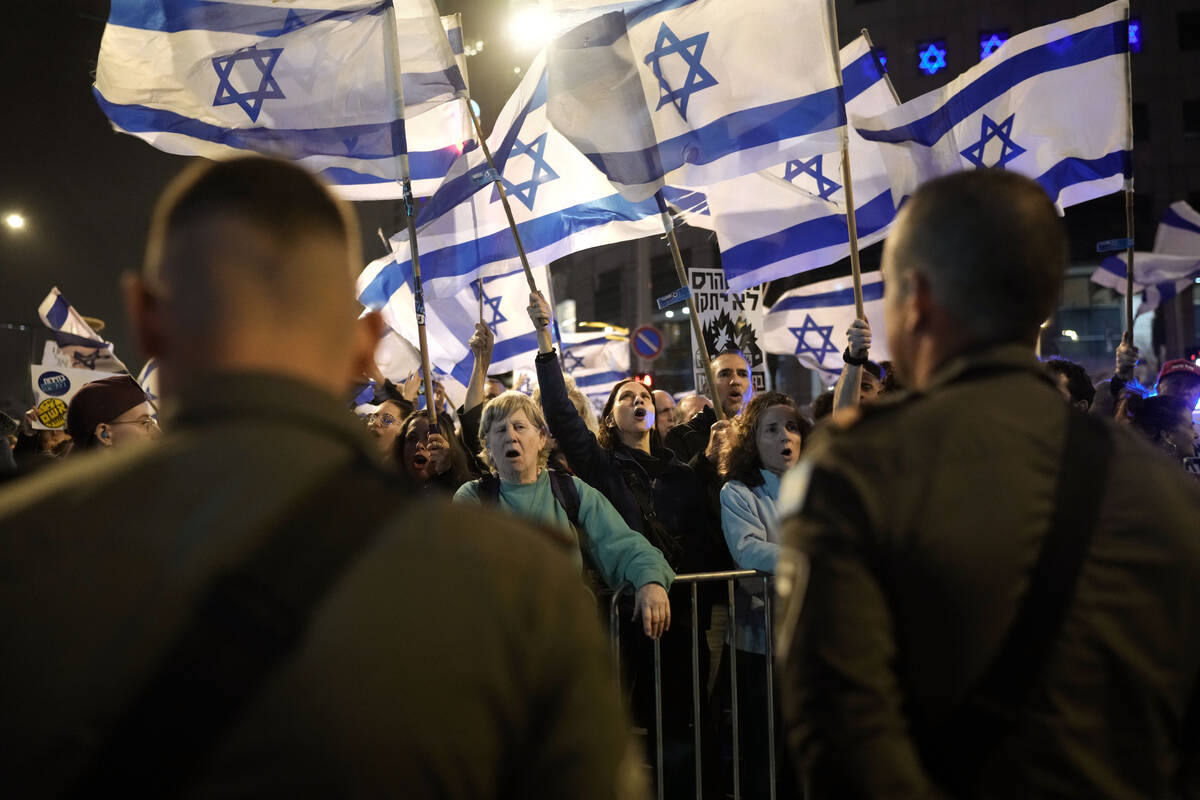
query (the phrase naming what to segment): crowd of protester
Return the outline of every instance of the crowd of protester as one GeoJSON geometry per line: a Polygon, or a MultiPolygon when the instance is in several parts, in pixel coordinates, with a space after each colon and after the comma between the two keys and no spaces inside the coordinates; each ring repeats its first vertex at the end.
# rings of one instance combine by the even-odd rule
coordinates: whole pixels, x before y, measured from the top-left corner
{"type": "MultiPolygon", "coordinates": [[[[390,381],[366,363],[376,394],[359,419],[366,440],[399,489],[425,497],[490,508],[536,525],[562,550],[595,601],[594,614],[605,623],[615,595],[619,612],[617,628],[608,632],[620,643],[622,681],[634,723],[646,730],[646,762],[656,762],[655,657],[660,659],[662,770],[668,797],[694,797],[698,756],[706,796],[717,796],[731,788],[721,772],[721,742],[729,740],[729,705],[739,708],[742,792],[745,797],[769,797],[768,709],[774,718],[778,797],[800,796],[781,721],[785,715],[778,689],[770,696],[762,676],[770,670],[767,601],[773,584],[758,577],[737,582],[732,616],[724,583],[700,584],[694,605],[689,591],[670,591],[677,576],[741,569],[773,577],[780,569],[784,507],[780,491],[818,429],[850,426],[867,409],[902,408],[910,396],[892,363],[870,361],[871,328],[864,320],[850,325],[840,380],[803,409],[786,393],[754,390],[749,361],[740,351],[722,351],[711,358],[713,399],[695,394],[678,399],[631,378],[617,382],[599,413],[566,375],[550,338],[550,306],[539,293],[530,294],[529,313],[538,335],[537,390],[532,397],[508,388],[503,377],[489,374],[493,338],[482,323],[468,344],[476,359],[463,406],[453,408],[439,382],[429,404],[419,371],[390,381]],[[699,696],[703,753],[694,753],[693,691],[699,696]],[[728,689],[731,660],[737,663],[736,699],[728,689]]],[[[1115,373],[1095,385],[1084,367],[1062,358],[1046,358],[1042,366],[1064,403],[1134,430],[1183,469],[1197,470],[1200,437],[1192,417],[1200,397],[1200,365],[1182,359],[1165,362],[1153,388],[1140,387],[1131,377],[1139,356],[1127,341],[1117,351],[1115,373]]],[[[20,421],[4,418],[0,468],[10,480],[112,448],[120,452],[161,436],[158,411],[131,377],[120,376],[85,385],[70,402],[65,431],[32,430],[32,413],[20,421]]],[[[102,454],[87,468],[103,471],[102,454]]]]}

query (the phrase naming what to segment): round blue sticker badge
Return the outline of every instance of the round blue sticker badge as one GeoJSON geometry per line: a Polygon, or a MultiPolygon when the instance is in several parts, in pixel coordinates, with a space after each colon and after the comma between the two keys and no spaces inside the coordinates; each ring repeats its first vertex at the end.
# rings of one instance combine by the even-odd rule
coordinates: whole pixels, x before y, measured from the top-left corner
{"type": "Polygon", "coordinates": [[[49,371],[41,374],[38,378],[38,387],[42,393],[52,396],[61,396],[65,394],[70,390],[71,386],[70,380],[64,374],[54,371],[49,371]]]}

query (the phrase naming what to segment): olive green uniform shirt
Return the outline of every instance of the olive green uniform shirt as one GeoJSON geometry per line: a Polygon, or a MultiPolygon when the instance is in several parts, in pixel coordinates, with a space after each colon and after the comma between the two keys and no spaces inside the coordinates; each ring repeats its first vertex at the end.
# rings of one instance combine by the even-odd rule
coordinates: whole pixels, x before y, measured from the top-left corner
{"type": "MultiPolygon", "coordinates": [[[[1027,348],[1004,345],[945,363],[926,392],[863,409],[856,422],[840,417],[817,434],[801,463],[785,480],[780,502],[785,537],[778,582],[784,612],[776,617],[788,733],[815,798],[915,798],[941,796],[935,779],[943,744],[937,736],[990,663],[1015,613],[1050,523],[1066,432],[1067,406],[1027,348]]],[[[981,797],[1164,797],[1173,783],[1185,784],[1196,797],[1198,743],[1183,732],[1185,716],[1195,712],[1200,660],[1200,488],[1179,467],[1127,429],[1115,429],[1112,461],[1096,529],[1065,624],[1018,728],[992,753],[983,770],[981,797]]]]}
{"type": "MultiPolygon", "coordinates": [[[[623,795],[627,731],[594,612],[564,549],[509,517],[396,492],[396,512],[319,605],[307,635],[204,764],[193,796],[473,798],[523,797],[610,798],[623,795]]],[[[11,796],[36,797],[56,793],[81,769],[187,617],[190,608],[216,573],[238,566],[309,491],[339,474],[346,482],[378,481],[382,491],[393,491],[364,456],[371,448],[361,424],[337,400],[301,383],[265,376],[212,375],[196,381],[159,441],[132,450],[81,457],[6,488],[0,500],[0,782],[11,796]]]]}

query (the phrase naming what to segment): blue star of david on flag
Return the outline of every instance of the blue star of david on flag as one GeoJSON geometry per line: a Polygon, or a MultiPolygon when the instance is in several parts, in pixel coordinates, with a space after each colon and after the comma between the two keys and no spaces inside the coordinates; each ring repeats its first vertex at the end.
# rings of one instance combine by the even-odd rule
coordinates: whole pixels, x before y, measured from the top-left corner
{"type": "MultiPolygon", "coordinates": [[[[512,158],[523,155],[528,156],[533,162],[530,179],[515,185],[505,177],[503,182],[508,194],[517,197],[531,212],[536,201],[537,189],[539,185],[558,179],[559,175],[551,168],[545,159],[544,154],[547,144],[548,133],[543,133],[529,145],[515,139],[509,158],[510,164],[512,158]]],[[[493,187],[491,203],[499,199],[499,191],[493,187]]]]}
{"type": "Polygon", "coordinates": [[[811,316],[807,314],[801,327],[790,327],[789,331],[797,338],[797,344],[795,352],[797,356],[807,353],[813,356],[818,364],[823,364],[823,358],[829,354],[837,354],[840,350],[830,341],[834,326],[819,326],[811,316]],[[820,340],[815,347],[808,342],[807,338],[808,334],[816,334],[820,340]]]}
{"type": "Polygon", "coordinates": [[[708,31],[680,41],[664,22],[659,29],[654,50],[644,57],[644,63],[650,65],[653,73],[658,81],[663,92],[656,107],[656,111],[668,103],[673,103],[683,119],[687,120],[687,109],[690,96],[704,89],[718,85],[718,80],[700,63],[708,37],[708,31]],[[677,53],[686,63],[688,72],[680,88],[674,90],[663,73],[660,59],[677,53]]]}
{"type": "Polygon", "coordinates": [[[252,122],[256,122],[260,114],[263,102],[268,99],[286,99],[272,72],[284,48],[258,49],[254,46],[230,55],[212,58],[212,64],[219,80],[216,95],[212,104],[215,107],[236,103],[246,112],[252,122]],[[241,61],[251,61],[261,73],[257,88],[251,91],[240,92],[232,85],[232,72],[234,65],[241,61]]]}
{"type": "Polygon", "coordinates": [[[824,175],[822,168],[823,155],[818,155],[806,161],[793,160],[786,163],[784,180],[791,182],[802,174],[807,174],[814,178],[817,184],[818,195],[823,199],[829,200],[832,195],[841,188],[841,185],[824,175]]]}
{"type": "Polygon", "coordinates": [[[288,9],[282,28],[274,30],[259,31],[259,35],[272,37],[282,35],[294,30],[306,27],[306,24],[300,16],[296,13],[294,9],[288,9]]]}
{"type": "Polygon", "coordinates": [[[495,336],[499,337],[498,328],[499,324],[507,321],[507,317],[503,315],[500,309],[500,305],[502,301],[501,297],[490,298],[482,289],[481,286],[477,288],[477,292],[482,295],[482,301],[484,306],[490,311],[491,320],[483,320],[495,336]]]}
{"type": "Polygon", "coordinates": [[[568,374],[573,372],[577,369],[584,367],[584,359],[568,350],[563,353],[563,361],[564,369],[568,374]]]}
{"type": "Polygon", "coordinates": [[[981,41],[981,51],[980,56],[981,60],[987,57],[997,50],[1007,39],[1002,37],[998,34],[993,32],[988,38],[981,41]]]}
{"type": "Polygon", "coordinates": [[[966,159],[978,168],[993,167],[1003,169],[1007,163],[1024,153],[1025,149],[1013,142],[1011,136],[1015,114],[1011,115],[999,125],[984,113],[982,118],[980,140],[961,152],[966,159]],[[1000,155],[994,164],[985,164],[983,159],[987,145],[993,138],[999,139],[1002,144],[1000,155]]]}

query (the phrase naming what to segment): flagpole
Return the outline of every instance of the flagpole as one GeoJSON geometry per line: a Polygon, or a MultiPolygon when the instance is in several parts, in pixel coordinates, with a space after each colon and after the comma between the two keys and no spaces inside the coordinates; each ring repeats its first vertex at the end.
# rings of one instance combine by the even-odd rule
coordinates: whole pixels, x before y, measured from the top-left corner
{"type": "Polygon", "coordinates": [[[551,314],[551,325],[558,348],[560,362],[563,366],[565,375],[565,349],[563,344],[557,318],[557,307],[554,293],[550,267],[548,264],[544,267],[547,290],[547,298],[551,314]]]}
{"type": "MultiPolygon", "coordinates": [[[[401,178],[413,275],[414,305],[426,398],[426,403],[431,426],[436,428],[438,422],[427,336],[425,310],[415,218],[414,202],[411,185],[409,162],[406,143],[404,149],[396,155],[401,178]]],[[[385,17],[387,51],[385,55],[390,64],[394,85],[394,100],[397,106],[396,112],[403,126],[405,120],[402,75],[397,32],[398,18],[394,3],[388,3],[391,14],[385,17]]]]}
{"type": "Polygon", "coordinates": [[[473,125],[477,139],[483,152],[489,168],[494,178],[494,184],[497,189],[511,231],[529,287],[532,292],[538,291],[516,223],[502,178],[496,167],[492,154],[488,145],[478,116],[468,99],[466,103],[473,125]]]}
{"type": "MultiPolygon", "coordinates": [[[[890,76],[882,62],[879,62],[883,72],[883,78],[897,105],[901,104],[899,96],[890,78],[890,76]]],[[[872,53],[878,62],[879,58],[875,52],[875,48],[868,29],[864,27],[860,29],[860,33],[866,41],[872,53]]]]}
{"type": "Polygon", "coordinates": [[[1126,23],[1126,39],[1125,64],[1127,96],[1127,147],[1129,154],[1129,173],[1124,185],[1127,249],[1125,308],[1127,345],[1132,346],[1134,321],[1133,309],[1134,279],[1134,226],[1133,135],[1132,80],[1131,50],[1128,45],[1128,25],[1130,18],[1130,9],[1127,5],[1125,12],[1126,23]]]}
{"type": "Polygon", "coordinates": [[[840,137],[843,186],[846,206],[846,216],[854,292],[856,315],[860,321],[865,319],[857,228],[848,145],[848,135],[849,117],[845,111],[844,90],[839,48],[837,39],[836,8],[833,0],[827,0],[828,18],[832,43],[831,50],[844,112],[847,118],[840,137]]]}
{"type": "Polygon", "coordinates": [[[655,194],[660,211],[669,248],[672,255],[680,286],[688,290],[686,299],[693,332],[702,361],[709,390],[717,420],[726,418],[715,388],[715,380],[708,351],[694,298],[689,289],[687,276],[674,228],[674,221],[670,214],[660,188],[655,194]]]}

